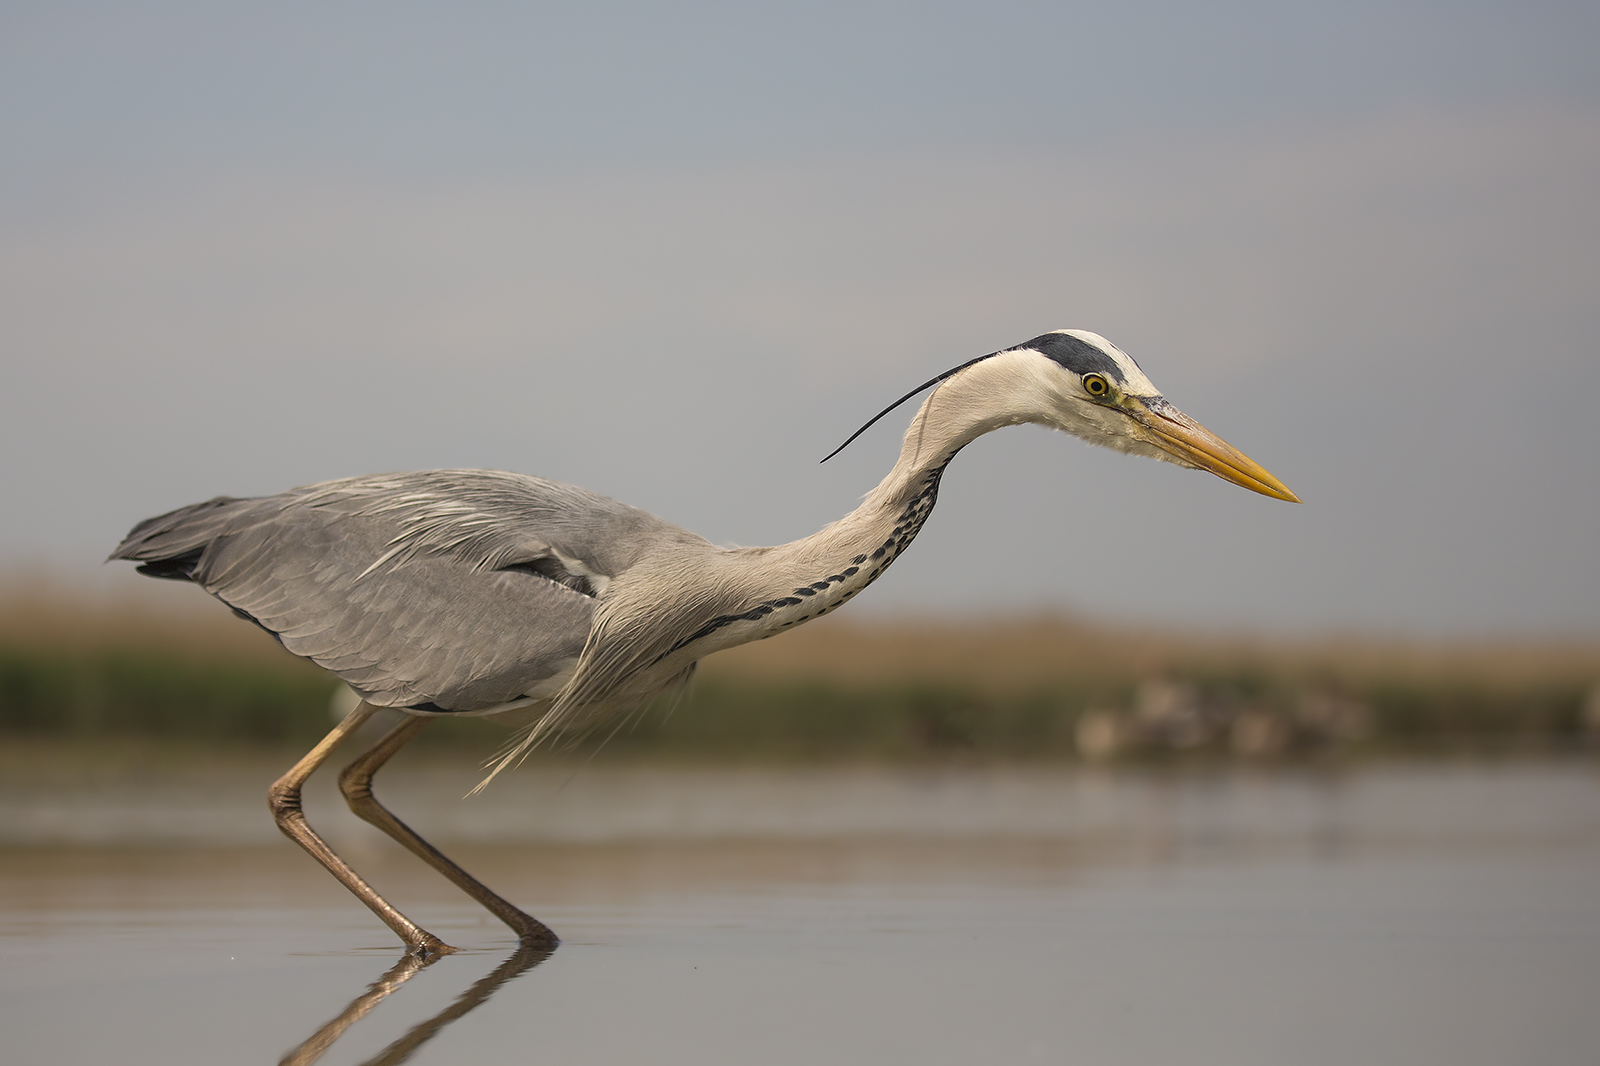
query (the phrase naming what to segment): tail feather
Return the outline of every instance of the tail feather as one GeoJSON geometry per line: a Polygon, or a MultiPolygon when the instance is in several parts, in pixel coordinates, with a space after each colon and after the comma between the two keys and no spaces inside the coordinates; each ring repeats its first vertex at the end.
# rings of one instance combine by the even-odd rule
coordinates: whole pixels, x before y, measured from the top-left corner
{"type": "Polygon", "coordinates": [[[206,549],[242,510],[254,500],[220,496],[210,500],[178,509],[146,520],[135,526],[107,559],[126,559],[139,562],[138,572],[154,577],[190,581],[206,549]]]}

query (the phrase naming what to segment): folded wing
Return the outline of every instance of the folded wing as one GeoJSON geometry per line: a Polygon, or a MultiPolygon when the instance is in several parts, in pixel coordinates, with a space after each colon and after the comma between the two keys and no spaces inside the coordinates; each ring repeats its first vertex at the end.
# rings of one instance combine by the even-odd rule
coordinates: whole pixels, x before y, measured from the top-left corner
{"type": "Polygon", "coordinates": [[[486,471],[430,471],[343,479],[249,500],[222,497],[153,518],[135,527],[111,557],[139,561],[144,574],[193,581],[277,637],[288,650],[326,667],[375,705],[470,712],[555,693],[582,653],[599,603],[610,584],[659,539],[698,538],[654,516],[576,487],[523,475],[486,471]]]}

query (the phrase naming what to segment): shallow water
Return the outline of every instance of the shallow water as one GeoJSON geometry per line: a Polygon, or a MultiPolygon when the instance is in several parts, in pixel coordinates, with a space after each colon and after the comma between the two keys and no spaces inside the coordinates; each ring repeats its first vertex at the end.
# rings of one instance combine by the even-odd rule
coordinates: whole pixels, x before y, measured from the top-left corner
{"type": "Polygon", "coordinates": [[[1600,775],[1591,764],[1375,767],[1332,773],[1105,774],[1067,769],[693,769],[604,767],[524,772],[475,801],[457,802],[475,773],[471,765],[401,764],[378,779],[386,799],[484,880],[552,925],[565,940],[550,958],[518,957],[507,933],[422,865],[339,813],[325,781],[307,803],[313,819],[393,903],[464,951],[408,973],[389,932],[272,828],[257,788],[276,768],[247,761],[230,767],[10,773],[0,787],[0,1054],[5,1063],[274,1063],[323,1032],[298,1061],[356,1062],[947,1063],[1591,1063],[1600,1059],[1594,1014],[1600,979],[1600,775]]]}

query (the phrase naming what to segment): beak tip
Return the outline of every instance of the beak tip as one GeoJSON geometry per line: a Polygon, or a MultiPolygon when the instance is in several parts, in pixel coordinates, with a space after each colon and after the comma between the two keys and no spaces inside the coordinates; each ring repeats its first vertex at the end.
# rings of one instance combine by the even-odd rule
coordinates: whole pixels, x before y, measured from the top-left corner
{"type": "Polygon", "coordinates": [[[1185,415],[1168,405],[1157,411],[1150,411],[1140,419],[1145,428],[1154,431],[1155,443],[1188,465],[1209,471],[1227,481],[1266,496],[1292,503],[1302,503],[1301,499],[1268,471],[1185,415]]]}
{"type": "Polygon", "coordinates": [[[1275,499],[1298,504],[1303,502],[1301,498],[1280,481],[1263,471],[1264,477],[1254,477],[1255,484],[1250,484],[1243,481],[1236,482],[1260,494],[1275,499]]]}

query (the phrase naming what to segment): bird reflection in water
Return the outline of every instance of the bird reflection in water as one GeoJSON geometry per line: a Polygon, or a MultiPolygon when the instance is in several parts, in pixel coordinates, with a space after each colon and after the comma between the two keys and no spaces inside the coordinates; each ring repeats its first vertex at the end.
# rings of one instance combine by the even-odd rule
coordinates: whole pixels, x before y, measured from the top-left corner
{"type": "MultiPolygon", "coordinates": [[[[474,983],[443,1010],[412,1027],[376,1055],[366,1060],[363,1066],[391,1066],[408,1060],[416,1050],[447,1026],[480,1006],[505,984],[546,960],[556,948],[548,942],[524,940],[516,950],[491,972],[474,983]]],[[[408,951],[400,960],[338,1014],[280,1060],[280,1066],[307,1066],[321,1058],[343,1034],[407,981],[442,957],[438,955],[422,956],[408,951]]]]}

